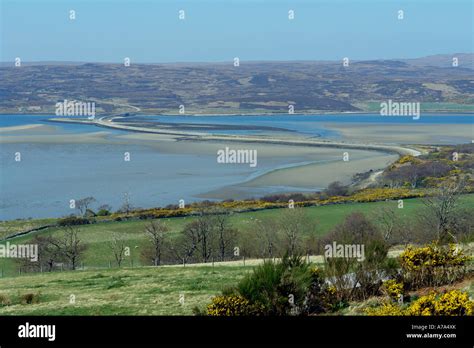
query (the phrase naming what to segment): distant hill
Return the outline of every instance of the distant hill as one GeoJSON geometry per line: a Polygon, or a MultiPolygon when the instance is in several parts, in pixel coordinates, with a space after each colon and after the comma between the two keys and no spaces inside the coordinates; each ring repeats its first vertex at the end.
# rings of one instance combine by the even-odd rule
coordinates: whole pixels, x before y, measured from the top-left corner
{"type": "Polygon", "coordinates": [[[380,102],[389,100],[411,102],[419,102],[435,111],[474,111],[474,54],[455,54],[451,55],[438,55],[414,59],[353,61],[346,67],[339,61],[250,62],[242,61],[236,68],[232,62],[220,63],[133,64],[127,68],[122,64],[98,63],[25,63],[22,67],[0,66],[0,113],[54,113],[55,103],[64,100],[95,101],[98,114],[132,113],[153,114],[167,113],[178,114],[180,104],[184,105],[186,113],[218,114],[287,113],[289,105],[293,105],[295,113],[376,111],[380,102]],[[458,57],[459,67],[452,67],[452,57],[458,57]],[[129,106],[139,107],[140,111],[129,106]]]}
{"type": "Polygon", "coordinates": [[[474,69],[474,53],[456,53],[451,55],[434,55],[420,58],[399,60],[415,66],[426,66],[439,67],[450,68],[454,57],[458,59],[459,66],[467,68],[474,69]]]}

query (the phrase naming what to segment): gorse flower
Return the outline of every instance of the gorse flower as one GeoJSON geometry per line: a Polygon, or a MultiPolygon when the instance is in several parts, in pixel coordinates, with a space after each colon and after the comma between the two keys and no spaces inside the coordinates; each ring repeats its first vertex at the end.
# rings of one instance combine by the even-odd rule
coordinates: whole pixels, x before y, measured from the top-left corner
{"type": "Polygon", "coordinates": [[[404,287],[403,283],[396,282],[395,280],[391,279],[386,281],[385,281],[382,287],[382,291],[393,300],[397,300],[401,297],[400,296],[404,294],[404,287]]]}
{"type": "Polygon", "coordinates": [[[410,246],[406,248],[399,258],[403,277],[404,275],[404,282],[414,288],[425,286],[434,286],[451,283],[462,278],[465,272],[464,267],[471,257],[465,255],[463,251],[453,244],[446,246],[434,243],[421,247],[414,247],[410,246]]]}
{"type": "Polygon", "coordinates": [[[406,313],[407,315],[418,316],[428,316],[436,314],[435,306],[436,298],[436,293],[429,293],[431,294],[421,297],[415,301],[407,308],[406,313]]]}
{"type": "Polygon", "coordinates": [[[470,300],[467,293],[455,289],[440,295],[433,292],[427,295],[421,297],[412,303],[405,309],[393,302],[385,302],[380,306],[376,308],[369,308],[365,310],[368,315],[387,316],[400,316],[404,315],[411,316],[459,316],[474,315],[474,301],[470,300]]]}
{"type": "Polygon", "coordinates": [[[454,290],[441,295],[437,302],[435,302],[435,310],[438,315],[474,315],[474,302],[470,300],[468,294],[457,290],[454,290]]]}
{"type": "Polygon", "coordinates": [[[207,307],[207,315],[212,316],[240,316],[259,315],[261,312],[261,308],[257,305],[253,305],[246,299],[241,296],[231,295],[229,296],[217,296],[213,298],[211,303],[207,307]]]}

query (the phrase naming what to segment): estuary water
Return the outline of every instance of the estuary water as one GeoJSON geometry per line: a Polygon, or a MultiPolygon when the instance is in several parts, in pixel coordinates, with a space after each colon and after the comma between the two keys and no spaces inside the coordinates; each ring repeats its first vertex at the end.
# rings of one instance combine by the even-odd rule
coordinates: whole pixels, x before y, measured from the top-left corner
{"type": "MultiPolygon", "coordinates": [[[[202,199],[202,194],[249,181],[266,173],[316,162],[330,163],[339,158],[340,149],[324,150],[315,148],[311,152],[296,149],[271,151],[263,149],[256,168],[245,165],[219,165],[216,161],[216,153],[208,148],[171,151],[147,144],[128,143],[124,140],[114,142],[114,137],[127,136],[129,132],[86,125],[52,123],[47,121],[48,116],[25,115],[0,115],[0,128],[39,124],[47,127],[48,131],[25,129],[0,133],[0,140],[13,137],[18,141],[0,141],[0,219],[5,220],[21,218],[58,217],[74,212],[69,205],[69,200],[92,196],[97,200],[94,209],[101,204],[109,204],[115,209],[120,208],[126,194],[134,207],[150,207],[177,204],[180,199],[190,202],[202,199]],[[68,135],[80,136],[105,131],[106,135],[100,142],[67,143],[68,135]],[[36,135],[64,137],[62,142],[36,141],[36,135]],[[124,161],[124,152],[131,152],[131,161],[124,161]],[[14,156],[21,153],[21,161],[14,156]]],[[[130,118],[134,122],[152,122],[172,124],[189,129],[198,124],[200,131],[216,134],[266,134],[288,132],[306,137],[339,138],[338,131],[326,127],[325,123],[382,123],[381,116],[365,115],[283,115],[277,116],[146,116],[130,118]]],[[[313,184],[292,185],[288,180],[284,180],[285,184],[254,187],[247,191],[246,198],[277,192],[306,191],[320,190],[324,181],[315,174],[313,184]]],[[[472,125],[472,116],[454,115],[437,116],[423,116],[417,123],[438,125],[461,124],[472,125]]],[[[383,117],[383,121],[410,125],[413,121],[411,117],[383,117]]],[[[369,158],[373,152],[363,151],[354,151],[354,159],[369,158]]],[[[377,162],[371,169],[377,169],[381,162],[377,162]]],[[[229,198],[240,199],[229,194],[229,198]]]]}

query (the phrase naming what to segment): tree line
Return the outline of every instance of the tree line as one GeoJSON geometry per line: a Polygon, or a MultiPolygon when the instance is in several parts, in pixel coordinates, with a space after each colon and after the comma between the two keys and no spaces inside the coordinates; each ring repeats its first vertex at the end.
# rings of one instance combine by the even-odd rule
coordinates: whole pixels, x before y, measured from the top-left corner
{"type": "MultiPolygon", "coordinates": [[[[424,206],[414,217],[408,218],[404,215],[399,202],[393,202],[367,214],[356,212],[349,214],[325,235],[321,235],[318,221],[309,215],[306,208],[293,208],[279,209],[278,214],[265,217],[240,220],[241,228],[236,228],[231,221],[232,213],[212,207],[200,207],[197,215],[191,218],[180,231],[172,231],[164,219],[154,219],[145,224],[142,232],[146,237],[146,242],[140,243],[140,261],[142,265],[157,266],[168,264],[206,263],[215,261],[238,260],[244,258],[278,258],[284,255],[310,255],[323,254],[324,246],[335,241],[341,242],[354,241],[357,235],[371,235],[373,239],[379,240],[387,246],[414,243],[424,243],[436,240],[445,243],[466,241],[472,239],[474,222],[474,218],[467,208],[463,208],[459,201],[464,184],[459,181],[441,186],[435,194],[423,200],[424,206]]],[[[38,263],[20,259],[20,267],[26,271],[51,271],[59,267],[74,270],[83,262],[87,245],[80,237],[81,226],[63,226],[61,233],[54,236],[37,234],[31,242],[38,244],[38,263]]],[[[115,266],[121,267],[124,262],[138,246],[130,245],[130,241],[118,233],[113,233],[111,240],[107,242],[107,252],[115,266]]]]}

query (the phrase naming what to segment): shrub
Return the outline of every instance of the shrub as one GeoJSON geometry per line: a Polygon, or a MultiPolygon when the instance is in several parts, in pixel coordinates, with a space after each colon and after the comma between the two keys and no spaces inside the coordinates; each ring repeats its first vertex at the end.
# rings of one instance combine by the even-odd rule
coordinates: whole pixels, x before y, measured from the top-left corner
{"type": "Polygon", "coordinates": [[[404,315],[413,316],[459,316],[474,315],[474,301],[470,300],[467,293],[456,290],[452,290],[439,295],[434,292],[421,297],[414,301],[405,309],[393,302],[385,302],[380,306],[376,308],[368,308],[365,310],[368,315],[372,315],[389,316],[393,315],[400,316],[404,315]]]}
{"type": "Polygon", "coordinates": [[[382,240],[382,237],[375,224],[362,213],[358,212],[353,212],[345,217],[344,221],[336,225],[328,235],[322,239],[323,245],[331,244],[335,241],[342,244],[363,244],[373,240],[382,240]]]}
{"type": "Polygon", "coordinates": [[[410,155],[406,155],[402,157],[397,161],[399,164],[412,163],[419,163],[420,161],[416,158],[410,155]]]}
{"type": "Polygon", "coordinates": [[[465,265],[469,258],[459,249],[453,244],[446,246],[438,245],[434,243],[425,246],[416,248],[408,246],[400,256],[400,262],[404,283],[415,289],[424,286],[437,286],[452,283],[463,278],[466,272],[465,265]]]}
{"type": "Polygon", "coordinates": [[[262,309],[260,305],[252,304],[246,299],[241,296],[235,295],[224,295],[212,298],[212,302],[207,306],[207,315],[212,316],[243,316],[258,315],[262,314],[262,309]]]}
{"type": "Polygon", "coordinates": [[[282,312],[287,306],[288,298],[280,293],[277,288],[282,277],[284,269],[280,264],[269,261],[265,261],[264,264],[258,266],[254,269],[253,273],[246,276],[238,285],[238,290],[240,294],[253,303],[259,303],[263,305],[265,309],[265,314],[277,314],[282,312]]]}
{"type": "Polygon", "coordinates": [[[420,191],[411,190],[406,188],[368,188],[357,192],[350,196],[350,201],[361,202],[366,202],[397,199],[417,197],[423,197],[424,193],[420,191]]]}
{"type": "Polygon", "coordinates": [[[311,284],[308,291],[305,302],[305,307],[304,309],[306,314],[317,314],[336,311],[348,305],[348,303],[339,299],[336,295],[336,287],[327,284],[325,280],[323,270],[317,267],[313,267],[311,270],[311,284]]]}
{"type": "Polygon", "coordinates": [[[60,219],[58,222],[58,225],[62,227],[65,226],[69,226],[80,225],[89,224],[90,222],[88,219],[80,217],[77,217],[73,215],[60,219]]]}
{"type": "Polygon", "coordinates": [[[334,298],[339,302],[348,302],[351,298],[352,294],[352,290],[354,287],[354,281],[353,277],[347,275],[352,273],[355,266],[356,260],[347,258],[329,258],[325,260],[325,272],[331,285],[334,290],[334,298]]]}
{"type": "Polygon", "coordinates": [[[26,293],[28,294],[21,295],[20,298],[20,302],[23,304],[34,304],[39,303],[40,295],[39,293],[26,293]]]}
{"type": "Polygon", "coordinates": [[[384,282],[382,288],[382,292],[385,294],[393,300],[398,300],[404,293],[404,287],[403,283],[400,283],[395,280],[391,279],[384,282]]]}
{"type": "MultiPolygon", "coordinates": [[[[301,193],[291,193],[289,194],[278,194],[268,195],[261,198],[260,199],[261,201],[266,202],[271,202],[275,203],[276,202],[283,203],[287,204],[290,199],[291,199],[295,202],[300,202],[308,200],[308,197],[301,193]]],[[[232,202],[234,201],[229,201],[232,202]]]]}
{"type": "Polygon", "coordinates": [[[7,306],[11,304],[10,298],[6,295],[2,294],[0,294],[0,306],[7,306]]]}
{"type": "Polygon", "coordinates": [[[124,281],[123,281],[121,277],[112,277],[108,283],[107,282],[106,288],[107,290],[121,287],[126,285],[124,281]]]}
{"type": "Polygon", "coordinates": [[[353,293],[357,299],[366,299],[371,296],[376,295],[379,293],[383,277],[392,272],[390,260],[387,258],[388,250],[388,246],[382,238],[380,234],[368,238],[365,244],[365,259],[361,262],[356,263],[355,274],[358,285],[353,293]]]}
{"type": "Polygon", "coordinates": [[[406,315],[419,316],[426,316],[435,315],[436,311],[435,309],[436,295],[435,293],[431,293],[431,294],[421,297],[412,303],[406,311],[406,315]]]}
{"type": "Polygon", "coordinates": [[[91,209],[87,209],[84,215],[87,218],[95,217],[97,214],[91,209]]]}
{"type": "Polygon", "coordinates": [[[348,255],[344,257],[326,257],[325,264],[326,273],[332,285],[336,287],[336,297],[341,301],[346,301],[360,299],[365,299],[371,296],[379,293],[379,289],[382,283],[382,278],[392,272],[390,263],[387,258],[388,247],[377,227],[363,214],[358,212],[354,212],[346,217],[344,221],[336,226],[328,235],[321,240],[321,244],[331,245],[334,241],[338,244],[360,245],[364,247],[364,260],[359,260],[348,255]],[[347,276],[352,273],[354,276],[347,276]]]}
{"type": "Polygon", "coordinates": [[[329,197],[334,196],[344,196],[348,195],[349,191],[349,187],[344,185],[340,182],[339,181],[335,181],[335,182],[330,183],[326,189],[325,192],[329,197]]]}
{"type": "Polygon", "coordinates": [[[456,290],[453,290],[440,296],[438,300],[435,304],[435,310],[438,315],[442,315],[451,316],[455,315],[459,316],[468,315],[474,315],[474,302],[470,300],[467,293],[456,290]]]}
{"type": "Polygon", "coordinates": [[[428,295],[420,297],[419,299],[413,302],[407,310],[407,315],[434,315],[455,316],[474,315],[474,302],[470,300],[467,293],[464,293],[458,290],[453,290],[438,296],[434,292],[428,295]]]}
{"type": "Polygon", "coordinates": [[[311,273],[308,265],[299,256],[293,256],[289,257],[285,255],[281,262],[277,262],[267,261],[263,264],[255,267],[253,272],[245,277],[237,286],[237,290],[241,296],[248,300],[253,304],[257,304],[262,306],[263,315],[281,315],[298,314],[302,311],[308,289],[311,283],[311,273]]]}
{"type": "Polygon", "coordinates": [[[400,316],[404,315],[404,312],[400,306],[395,303],[391,301],[389,302],[383,302],[381,306],[374,308],[368,308],[365,310],[366,314],[373,316],[400,316]]]}
{"type": "Polygon", "coordinates": [[[157,218],[157,214],[156,214],[152,212],[142,212],[138,214],[137,213],[138,218],[142,220],[151,219],[157,218]]]}
{"type": "Polygon", "coordinates": [[[462,292],[458,290],[452,290],[452,291],[444,293],[438,300],[435,304],[435,310],[438,315],[474,315],[474,302],[470,300],[468,295],[466,292],[462,292]]]}
{"type": "Polygon", "coordinates": [[[111,214],[109,210],[105,209],[102,209],[97,212],[97,216],[107,216],[111,214]]]}

